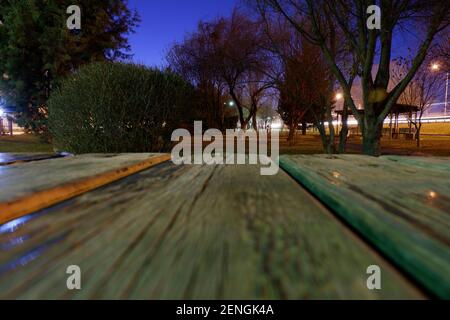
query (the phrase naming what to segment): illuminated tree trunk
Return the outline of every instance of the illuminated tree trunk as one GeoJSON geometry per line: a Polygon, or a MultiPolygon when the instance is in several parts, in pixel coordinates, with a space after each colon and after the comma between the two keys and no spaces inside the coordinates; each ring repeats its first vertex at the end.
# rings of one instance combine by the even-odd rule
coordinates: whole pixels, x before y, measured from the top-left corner
{"type": "Polygon", "coordinates": [[[294,122],[295,121],[291,121],[291,123],[289,127],[289,132],[288,141],[290,146],[293,146],[295,143],[295,136],[296,126],[294,122]]]}
{"type": "Polygon", "coordinates": [[[307,131],[307,124],[304,120],[302,123],[302,135],[306,135],[307,131]]]}
{"type": "Polygon", "coordinates": [[[377,118],[373,119],[369,118],[369,119],[366,118],[362,129],[363,139],[363,148],[362,152],[364,155],[375,156],[381,156],[381,151],[380,146],[383,123],[378,124],[377,118]]]}
{"type": "Polygon", "coordinates": [[[346,147],[348,134],[348,107],[346,103],[344,103],[344,106],[342,116],[342,127],[340,132],[339,149],[339,153],[343,155],[346,151],[346,147]]]}

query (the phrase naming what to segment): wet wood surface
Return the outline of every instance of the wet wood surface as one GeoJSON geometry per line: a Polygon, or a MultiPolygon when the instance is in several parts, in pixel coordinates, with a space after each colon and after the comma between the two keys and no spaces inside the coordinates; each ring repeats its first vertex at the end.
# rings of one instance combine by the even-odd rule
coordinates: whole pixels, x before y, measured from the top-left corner
{"type": "Polygon", "coordinates": [[[54,158],[60,158],[65,156],[61,154],[32,153],[0,153],[0,166],[4,166],[14,164],[25,162],[38,161],[54,158]]]}
{"type": "Polygon", "coordinates": [[[170,154],[104,154],[102,155],[93,155],[69,157],[61,159],[50,159],[43,162],[31,162],[24,165],[20,163],[0,168],[0,187],[2,191],[0,195],[0,224],[7,222],[50,206],[92,190],[170,159],[170,154]]]}
{"type": "Polygon", "coordinates": [[[281,171],[275,176],[260,176],[259,166],[177,166],[166,162],[58,205],[0,226],[0,298],[47,299],[322,299],[415,299],[425,297],[417,288],[380,256],[351,232],[311,195],[285,173],[281,171]],[[69,291],[66,286],[66,268],[71,265],[78,265],[82,272],[82,290],[69,291]],[[368,290],[366,269],[371,265],[380,265],[382,272],[382,290],[368,290]]]}
{"type": "Polygon", "coordinates": [[[2,191],[0,194],[0,202],[7,201],[39,191],[60,185],[67,182],[74,181],[95,175],[100,173],[122,168],[139,162],[155,155],[146,153],[144,154],[112,154],[82,155],[74,157],[69,157],[53,159],[44,161],[30,162],[25,164],[19,163],[15,165],[0,167],[0,188],[2,191]]]}
{"type": "Polygon", "coordinates": [[[448,299],[450,294],[450,158],[428,158],[389,156],[379,158],[344,155],[331,158],[325,155],[315,156],[281,156],[281,166],[334,212],[391,259],[403,270],[407,272],[437,296],[448,299]]]}

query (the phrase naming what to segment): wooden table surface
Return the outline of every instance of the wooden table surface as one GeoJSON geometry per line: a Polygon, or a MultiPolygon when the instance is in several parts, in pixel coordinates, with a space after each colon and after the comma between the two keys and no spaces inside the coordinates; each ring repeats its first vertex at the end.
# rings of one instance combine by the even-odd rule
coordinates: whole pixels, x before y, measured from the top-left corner
{"type": "MultiPolygon", "coordinates": [[[[0,227],[0,298],[7,299],[248,299],[419,299],[434,296],[445,297],[449,276],[447,233],[448,213],[446,200],[435,205],[423,203],[420,209],[429,210],[418,219],[420,227],[407,226],[404,222],[393,225],[389,213],[378,212],[364,201],[354,214],[367,204],[367,213],[361,213],[363,220],[372,213],[378,221],[373,229],[359,229],[343,218],[343,213],[297,182],[293,164],[302,167],[306,158],[293,156],[282,159],[282,164],[292,177],[282,170],[275,176],[260,176],[260,167],[251,165],[177,166],[153,154],[141,155],[91,155],[17,163],[0,167],[1,204],[19,198],[24,199],[36,193],[76,183],[93,175],[102,177],[150,158],[160,160],[125,177],[115,178],[108,183],[38,211],[5,221],[0,227]],[[417,276],[392,257],[392,253],[363,232],[376,233],[381,231],[386,238],[403,239],[404,233],[411,232],[418,248],[431,249],[425,253],[413,251],[414,260],[425,259],[426,275],[433,271],[436,264],[444,269],[436,276],[444,282],[439,289],[428,288],[419,271],[417,276]],[[82,270],[82,290],[69,291],[66,286],[66,268],[77,264],[82,270]],[[370,265],[379,265],[382,271],[382,290],[369,290],[365,284],[369,275],[365,272],[370,265]],[[395,229],[402,236],[394,237],[395,229]]],[[[407,170],[427,170],[434,192],[440,195],[447,189],[446,179],[448,162],[444,159],[435,159],[435,169],[429,169],[425,159],[408,159],[407,170]]],[[[327,188],[336,186],[336,180],[327,176],[327,188]]],[[[411,243],[403,249],[409,252],[415,245],[411,243]]],[[[310,163],[326,161],[319,156],[310,163]]],[[[362,160],[348,158],[347,163],[362,160]]],[[[0,218],[9,214],[0,210],[0,218]]],[[[345,171],[339,162],[339,172],[345,171]]]]}
{"type": "Polygon", "coordinates": [[[0,166],[10,165],[15,163],[26,162],[36,161],[48,159],[55,158],[63,157],[63,155],[57,154],[33,153],[23,154],[25,153],[0,153],[0,166]]]}
{"type": "Polygon", "coordinates": [[[450,158],[427,158],[388,156],[379,158],[349,155],[336,156],[331,159],[323,154],[315,156],[282,156],[281,166],[332,210],[393,261],[436,295],[443,298],[450,298],[450,158]]]}

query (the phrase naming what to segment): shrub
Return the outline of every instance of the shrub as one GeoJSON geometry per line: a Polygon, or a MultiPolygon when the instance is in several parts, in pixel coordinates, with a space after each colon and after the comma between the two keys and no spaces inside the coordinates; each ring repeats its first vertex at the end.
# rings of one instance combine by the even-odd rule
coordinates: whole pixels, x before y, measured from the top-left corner
{"type": "Polygon", "coordinates": [[[108,63],[94,63],[83,68],[61,83],[61,85],[51,96],[48,103],[49,111],[49,124],[55,146],[61,150],[77,153],[157,152],[167,150],[171,144],[170,140],[172,131],[180,126],[182,120],[188,117],[194,94],[194,88],[178,76],[168,71],[163,71],[138,65],[106,62],[108,63]]]}

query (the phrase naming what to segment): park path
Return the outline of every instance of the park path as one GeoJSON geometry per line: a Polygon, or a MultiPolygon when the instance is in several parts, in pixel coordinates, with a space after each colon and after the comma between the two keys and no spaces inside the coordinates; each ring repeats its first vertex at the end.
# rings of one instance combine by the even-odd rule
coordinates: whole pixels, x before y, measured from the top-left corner
{"type": "MultiPolygon", "coordinates": [[[[115,299],[119,298],[150,299],[386,299],[398,298],[415,299],[426,297],[416,282],[378,253],[378,249],[368,245],[346,224],[285,172],[281,171],[275,176],[260,176],[259,166],[178,166],[165,162],[134,172],[129,176],[28,215],[23,215],[0,226],[0,298],[22,298],[115,299]],[[82,291],[69,291],[66,287],[66,267],[77,264],[82,270],[82,291]],[[380,265],[383,276],[383,290],[368,290],[366,268],[371,265],[380,265]]],[[[100,175],[117,171],[117,167],[135,165],[128,154],[104,156],[87,156],[23,163],[0,167],[1,202],[18,194],[23,199],[27,194],[86,179],[85,173],[100,175]],[[3,192],[7,181],[23,186],[11,193],[3,192]],[[72,176],[56,173],[64,171],[66,162],[72,176]],[[52,179],[46,179],[51,172],[55,173],[52,179]],[[76,163],[85,163],[75,170],[76,163]]],[[[0,211],[0,217],[8,213],[0,211]]]]}

